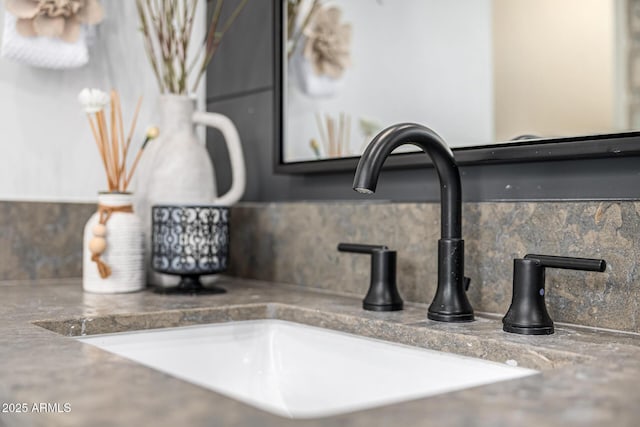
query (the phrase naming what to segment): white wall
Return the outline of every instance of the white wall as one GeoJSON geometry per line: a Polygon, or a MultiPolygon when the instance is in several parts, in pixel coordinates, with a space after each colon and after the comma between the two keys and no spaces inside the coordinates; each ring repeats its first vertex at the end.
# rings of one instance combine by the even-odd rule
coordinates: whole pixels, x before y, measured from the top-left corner
{"type": "MultiPolygon", "coordinates": [[[[86,117],[75,97],[83,87],[97,87],[107,90],[115,87],[121,94],[125,126],[127,130],[139,94],[145,96],[134,143],[139,143],[148,124],[157,122],[156,104],[158,88],[144,51],[134,1],[107,1],[102,1],[108,16],[98,28],[96,41],[90,50],[90,63],[81,69],[60,71],[39,69],[0,59],[0,200],[95,201],[97,191],[106,189],[106,179],[86,117]]],[[[200,1],[200,19],[194,29],[194,40],[201,40],[205,31],[204,2],[200,1]]],[[[201,106],[204,102],[204,80],[198,92],[201,106]]],[[[0,30],[4,21],[3,8],[0,8],[0,30]]]]}
{"type": "Polygon", "coordinates": [[[316,111],[328,112],[335,118],[341,111],[352,115],[351,150],[359,154],[363,141],[357,125],[358,117],[362,116],[375,119],[384,127],[399,122],[415,122],[430,126],[444,137],[451,146],[479,145],[493,142],[493,79],[492,54],[491,0],[398,0],[378,2],[371,0],[340,0],[335,2],[343,11],[343,21],[351,23],[353,28],[352,55],[353,65],[347,71],[343,88],[335,97],[328,99],[311,98],[300,92],[295,84],[289,85],[286,122],[287,132],[285,155],[287,161],[309,160],[316,158],[308,144],[311,138],[319,139],[314,115],[316,111]]]}
{"type": "MultiPolygon", "coordinates": [[[[519,135],[529,133],[545,137],[556,137],[605,133],[625,128],[624,122],[616,118],[616,108],[624,105],[624,99],[616,99],[619,76],[616,53],[621,47],[617,45],[615,24],[616,0],[494,0],[495,121],[496,137],[498,141],[506,141],[519,135]],[[541,22],[545,25],[534,25],[541,22]]],[[[621,110],[618,115],[625,116],[621,110]]]]}

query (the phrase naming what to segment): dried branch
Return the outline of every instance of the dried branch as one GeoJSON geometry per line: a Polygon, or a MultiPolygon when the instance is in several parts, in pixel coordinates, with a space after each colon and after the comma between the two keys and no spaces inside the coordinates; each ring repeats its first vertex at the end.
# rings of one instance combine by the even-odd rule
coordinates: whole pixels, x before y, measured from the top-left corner
{"type": "Polygon", "coordinates": [[[295,25],[300,7],[300,2],[290,8],[288,12],[292,12],[288,19],[288,32],[287,37],[291,42],[291,46],[288,52],[288,58],[290,58],[296,50],[303,33],[312,20],[313,16],[320,6],[320,0],[314,0],[308,12],[304,18],[303,22],[297,33],[295,30],[295,25]]]}
{"type": "Polygon", "coordinates": [[[144,45],[146,54],[150,62],[161,93],[165,93],[165,87],[162,79],[160,73],[156,58],[156,54],[153,45],[149,29],[147,18],[144,11],[142,0],[137,0],[136,2],[138,14],[141,26],[140,29],[143,34],[144,45]]]}
{"type": "MultiPolygon", "coordinates": [[[[205,74],[207,67],[213,58],[224,36],[235,21],[247,3],[248,0],[242,0],[225,23],[221,31],[215,31],[217,27],[219,16],[213,18],[217,20],[214,27],[214,31],[210,30],[207,39],[206,54],[203,60],[195,82],[191,91],[195,92],[203,75],[205,74]]],[[[221,9],[224,0],[218,0],[221,9]]]]}
{"type": "Polygon", "coordinates": [[[195,83],[192,90],[196,90],[202,77],[219,46],[223,37],[245,6],[248,0],[242,0],[224,24],[222,30],[218,31],[224,0],[216,0],[214,12],[201,48],[197,52],[192,60],[188,61],[191,35],[193,30],[198,0],[136,0],[137,8],[144,40],[145,50],[150,61],[161,92],[184,94],[188,92],[188,84],[189,78],[198,67],[195,83]]]}

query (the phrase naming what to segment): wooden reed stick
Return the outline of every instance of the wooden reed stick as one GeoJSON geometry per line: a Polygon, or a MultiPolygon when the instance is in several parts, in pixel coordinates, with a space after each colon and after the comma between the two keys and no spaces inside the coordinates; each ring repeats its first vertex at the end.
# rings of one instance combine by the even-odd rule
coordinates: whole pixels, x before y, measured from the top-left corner
{"type": "MultiPolygon", "coordinates": [[[[126,141],[123,148],[123,158],[122,163],[120,167],[123,172],[124,184],[123,182],[125,192],[129,184],[129,178],[127,178],[125,170],[126,168],[126,160],[129,151],[130,145],[137,122],[143,97],[141,95],[138,100],[132,121],[126,141]]],[[[136,160],[141,153],[139,152],[136,160]]],[[[132,172],[129,174],[132,175],[132,172]]]]}
{"type": "Polygon", "coordinates": [[[115,191],[115,183],[113,179],[113,165],[110,153],[110,149],[107,145],[109,140],[107,131],[105,118],[104,115],[104,111],[98,111],[96,115],[100,137],[104,148],[104,156],[107,166],[107,172],[109,187],[109,191],[115,191]]]}
{"type": "Polygon", "coordinates": [[[329,144],[329,156],[331,157],[335,157],[336,153],[335,135],[335,123],[333,119],[327,115],[326,119],[327,123],[328,134],[329,144]]]}
{"type": "Polygon", "coordinates": [[[132,121],[127,139],[126,141],[125,150],[128,151],[133,135],[136,125],[141,105],[143,98],[141,95],[138,99],[138,100],[132,121]]]}
{"type": "Polygon", "coordinates": [[[129,173],[125,180],[124,187],[124,191],[126,191],[133,177],[133,175],[136,169],[140,159],[144,150],[140,149],[137,154],[129,173]]]}
{"type": "Polygon", "coordinates": [[[324,149],[324,152],[328,154],[329,152],[329,148],[325,131],[324,132],[324,127],[320,113],[316,112],[315,116],[316,120],[316,122],[320,135],[320,139],[324,149]]]}
{"type": "Polygon", "coordinates": [[[346,128],[345,126],[346,131],[345,142],[346,140],[345,147],[347,151],[347,152],[343,154],[350,154],[351,150],[350,147],[351,121],[351,117],[348,113],[346,116],[346,128]]]}
{"type": "Polygon", "coordinates": [[[105,172],[107,175],[108,180],[108,169],[105,158],[103,145],[96,129],[96,126],[90,114],[87,114],[87,116],[94,139],[98,148],[105,172]]]}
{"type": "Polygon", "coordinates": [[[133,163],[129,173],[127,177],[126,178],[124,186],[124,192],[127,189],[131,181],[138,164],[143,152],[145,149],[148,142],[150,141],[151,137],[147,136],[143,144],[139,150],[133,163]]]}
{"type": "Polygon", "coordinates": [[[116,186],[116,190],[120,191],[120,187],[119,166],[120,162],[119,153],[119,147],[117,125],[116,115],[117,111],[116,110],[115,91],[113,89],[110,94],[110,102],[111,108],[110,137],[111,135],[110,147],[112,152],[112,156],[114,163],[114,181],[116,186]]]}
{"type": "MultiPolygon", "coordinates": [[[[117,112],[119,135],[120,150],[122,154],[122,160],[117,164],[118,172],[118,180],[120,191],[124,191],[124,184],[126,180],[126,161],[128,153],[128,146],[130,142],[134,127],[131,128],[128,139],[125,139],[123,117],[120,98],[119,94],[116,91],[115,96],[115,104],[117,112]]],[[[136,116],[140,107],[141,99],[140,97],[136,109],[136,116]]]]}
{"type": "Polygon", "coordinates": [[[110,162],[111,178],[113,186],[112,191],[117,191],[117,181],[116,174],[115,161],[112,144],[109,131],[106,113],[103,118],[104,122],[105,133],[106,137],[105,142],[106,151],[107,151],[110,162]]]}
{"type": "Polygon", "coordinates": [[[127,157],[142,103],[142,97],[139,97],[127,139],[125,135],[121,101],[117,91],[111,90],[107,104],[110,106],[110,112],[106,112],[103,106],[96,112],[88,113],[87,118],[103,164],[107,179],[108,191],[126,191],[140,160],[142,153],[148,142],[157,137],[158,133],[157,128],[149,128],[146,138],[135,159],[131,169],[127,175],[127,157]]]}
{"type": "Polygon", "coordinates": [[[124,179],[127,177],[125,176],[126,160],[127,154],[124,134],[123,117],[120,99],[119,93],[115,92],[115,103],[117,111],[118,126],[119,132],[119,136],[120,148],[122,155],[122,159],[120,164],[118,168],[118,183],[120,191],[124,191],[124,179]]]}
{"type": "Polygon", "coordinates": [[[340,111],[339,116],[339,127],[338,134],[337,153],[337,157],[341,157],[343,153],[344,126],[345,124],[344,121],[344,113],[340,111]]]}

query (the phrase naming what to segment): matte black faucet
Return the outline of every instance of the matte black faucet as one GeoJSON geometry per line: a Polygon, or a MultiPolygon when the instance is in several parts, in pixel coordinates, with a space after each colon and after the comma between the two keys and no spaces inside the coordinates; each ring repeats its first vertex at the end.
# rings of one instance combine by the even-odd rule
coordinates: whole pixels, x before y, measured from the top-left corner
{"type": "Polygon", "coordinates": [[[461,237],[461,185],[459,171],[452,152],[442,138],[429,128],[417,124],[405,123],[391,126],[379,133],[370,143],[361,157],[354,178],[353,187],[357,192],[371,194],[375,191],[379,174],[385,160],[394,149],[406,144],[415,145],[431,157],[439,178],[441,193],[441,238],[438,243],[438,283],[435,297],[428,310],[428,319],[447,322],[465,322],[474,320],[473,310],[466,295],[469,279],[464,277],[464,242],[461,237]]]}

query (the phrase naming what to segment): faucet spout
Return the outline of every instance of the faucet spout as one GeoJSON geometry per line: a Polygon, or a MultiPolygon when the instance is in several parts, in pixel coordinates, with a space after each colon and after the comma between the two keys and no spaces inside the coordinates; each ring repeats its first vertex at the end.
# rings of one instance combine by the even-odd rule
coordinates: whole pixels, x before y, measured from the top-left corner
{"type": "Polygon", "coordinates": [[[451,150],[440,136],[429,128],[416,124],[406,123],[392,126],[382,131],[370,142],[362,156],[356,170],[353,187],[357,191],[363,193],[371,193],[375,192],[379,175],[384,161],[393,150],[405,144],[415,145],[431,157],[440,181],[441,193],[441,238],[461,238],[461,183],[457,165],[451,150]]]}
{"type": "Polygon", "coordinates": [[[415,145],[431,157],[439,179],[441,194],[441,238],[438,243],[438,284],[435,296],[428,313],[429,319],[450,322],[473,321],[473,310],[466,296],[465,285],[469,281],[464,276],[464,244],[461,231],[461,184],[459,171],[452,152],[443,139],[434,131],[424,126],[410,123],[404,123],[391,126],[379,133],[369,144],[359,161],[353,183],[353,189],[361,193],[371,193],[375,192],[379,175],[384,162],[394,149],[406,144],[415,145]]]}

